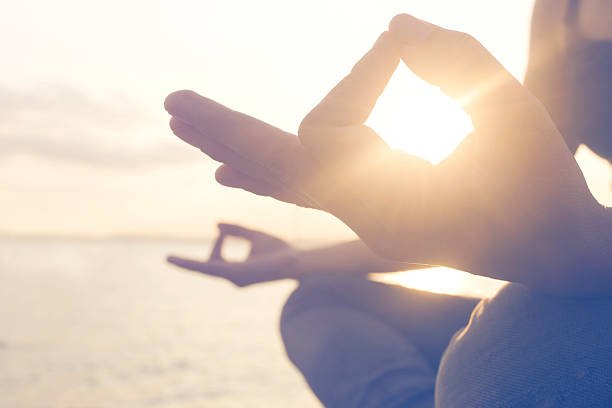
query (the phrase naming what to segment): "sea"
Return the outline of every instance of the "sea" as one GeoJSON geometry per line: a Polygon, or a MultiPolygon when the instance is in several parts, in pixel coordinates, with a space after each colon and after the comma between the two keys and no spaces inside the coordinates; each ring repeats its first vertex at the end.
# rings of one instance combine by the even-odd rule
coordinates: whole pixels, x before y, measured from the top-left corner
{"type": "Polygon", "coordinates": [[[88,408],[157,407],[161,408],[306,407],[321,406],[309,390],[302,377],[287,360],[279,334],[278,323],[282,304],[296,284],[291,282],[277,282],[240,289],[223,280],[181,271],[163,261],[169,252],[205,258],[211,242],[121,239],[93,240],[2,238],[0,245],[0,408],[88,408]]]}
{"type": "MultiPolygon", "coordinates": [[[[279,318],[282,305],[296,285],[290,280],[238,288],[224,280],[181,270],[164,262],[169,253],[205,259],[211,248],[211,242],[150,239],[98,239],[0,238],[0,408],[97,408],[148,407],[171,408],[321,407],[304,380],[286,357],[279,333],[279,318]]],[[[498,288],[499,284],[475,283],[463,280],[469,287],[485,294],[498,288]]],[[[457,286],[462,282],[447,273],[435,279],[457,286]]],[[[230,256],[239,257],[242,249],[230,244],[230,256]]],[[[418,272],[409,275],[418,278],[418,272]]]]}

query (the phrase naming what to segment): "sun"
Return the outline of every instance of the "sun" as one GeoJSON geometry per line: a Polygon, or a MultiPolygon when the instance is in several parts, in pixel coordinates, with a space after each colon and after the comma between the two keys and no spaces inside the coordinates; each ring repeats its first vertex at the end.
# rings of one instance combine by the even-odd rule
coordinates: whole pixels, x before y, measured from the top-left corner
{"type": "MultiPolygon", "coordinates": [[[[421,157],[436,165],[452,152],[466,135],[474,130],[469,116],[452,100],[435,87],[423,81],[401,64],[378,101],[367,123],[393,148],[402,150],[421,157]]],[[[448,268],[441,267],[401,273],[377,275],[375,279],[417,289],[441,293],[469,295],[477,297],[491,295],[501,286],[502,282],[472,275],[448,268]]]]}
{"type": "Polygon", "coordinates": [[[393,148],[400,149],[423,158],[436,164],[452,152],[465,136],[473,130],[470,118],[455,102],[445,95],[437,88],[421,80],[402,64],[395,73],[386,89],[378,101],[367,123],[393,148]]]}

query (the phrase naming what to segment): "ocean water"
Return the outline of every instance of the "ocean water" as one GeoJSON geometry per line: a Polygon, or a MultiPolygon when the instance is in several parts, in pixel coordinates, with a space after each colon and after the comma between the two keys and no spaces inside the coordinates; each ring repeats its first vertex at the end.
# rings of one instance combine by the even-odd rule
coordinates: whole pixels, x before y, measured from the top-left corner
{"type": "MultiPolygon", "coordinates": [[[[210,250],[211,242],[115,239],[107,240],[17,239],[0,238],[0,408],[199,407],[227,408],[232,407],[316,407],[321,405],[311,393],[302,377],[286,358],[278,327],[281,307],[296,283],[286,281],[238,288],[223,280],[180,270],[164,262],[168,253],[206,258],[210,250]]],[[[434,270],[378,275],[380,280],[426,289],[484,296],[498,290],[500,282],[439,268],[434,270]]],[[[236,259],[246,247],[229,239],[227,256],[236,259]]]]}
{"type": "Polygon", "coordinates": [[[163,261],[168,252],[190,255],[206,255],[210,243],[168,241],[100,240],[0,239],[0,408],[173,407],[320,407],[299,374],[286,359],[278,330],[278,322],[281,306],[294,286],[292,282],[281,282],[241,289],[221,280],[180,271],[163,261]]]}

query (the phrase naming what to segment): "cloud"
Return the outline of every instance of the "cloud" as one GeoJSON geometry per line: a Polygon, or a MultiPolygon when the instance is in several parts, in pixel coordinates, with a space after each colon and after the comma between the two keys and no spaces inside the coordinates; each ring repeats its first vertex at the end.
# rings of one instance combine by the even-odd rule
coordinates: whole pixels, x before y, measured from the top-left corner
{"type": "Polygon", "coordinates": [[[203,158],[201,154],[172,137],[166,124],[167,118],[159,102],[159,113],[146,110],[145,104],[117,93],[98,97],[64,84],[39,84],[35,89],[19,89],[0,84],[0,160],[19,154],[27,154],[49,159],[77,162],[96,166],[139,167],[176,164],[203,158]]]}

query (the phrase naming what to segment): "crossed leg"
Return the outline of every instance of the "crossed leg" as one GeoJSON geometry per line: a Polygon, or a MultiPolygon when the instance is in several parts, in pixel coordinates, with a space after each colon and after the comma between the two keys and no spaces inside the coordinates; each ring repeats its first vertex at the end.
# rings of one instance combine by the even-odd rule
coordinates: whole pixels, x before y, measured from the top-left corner
{"type": "Polygon", "coordinates": [[[281,332],[289,358],[301,372],[313,391],[326,407],[434,407],[434,388],[439,362],[454,333],[466,325],[478,299],[436,294],[370,281],[364,278],[326,276],[303,280],[287,301],[281,316],[281,332]]]}

